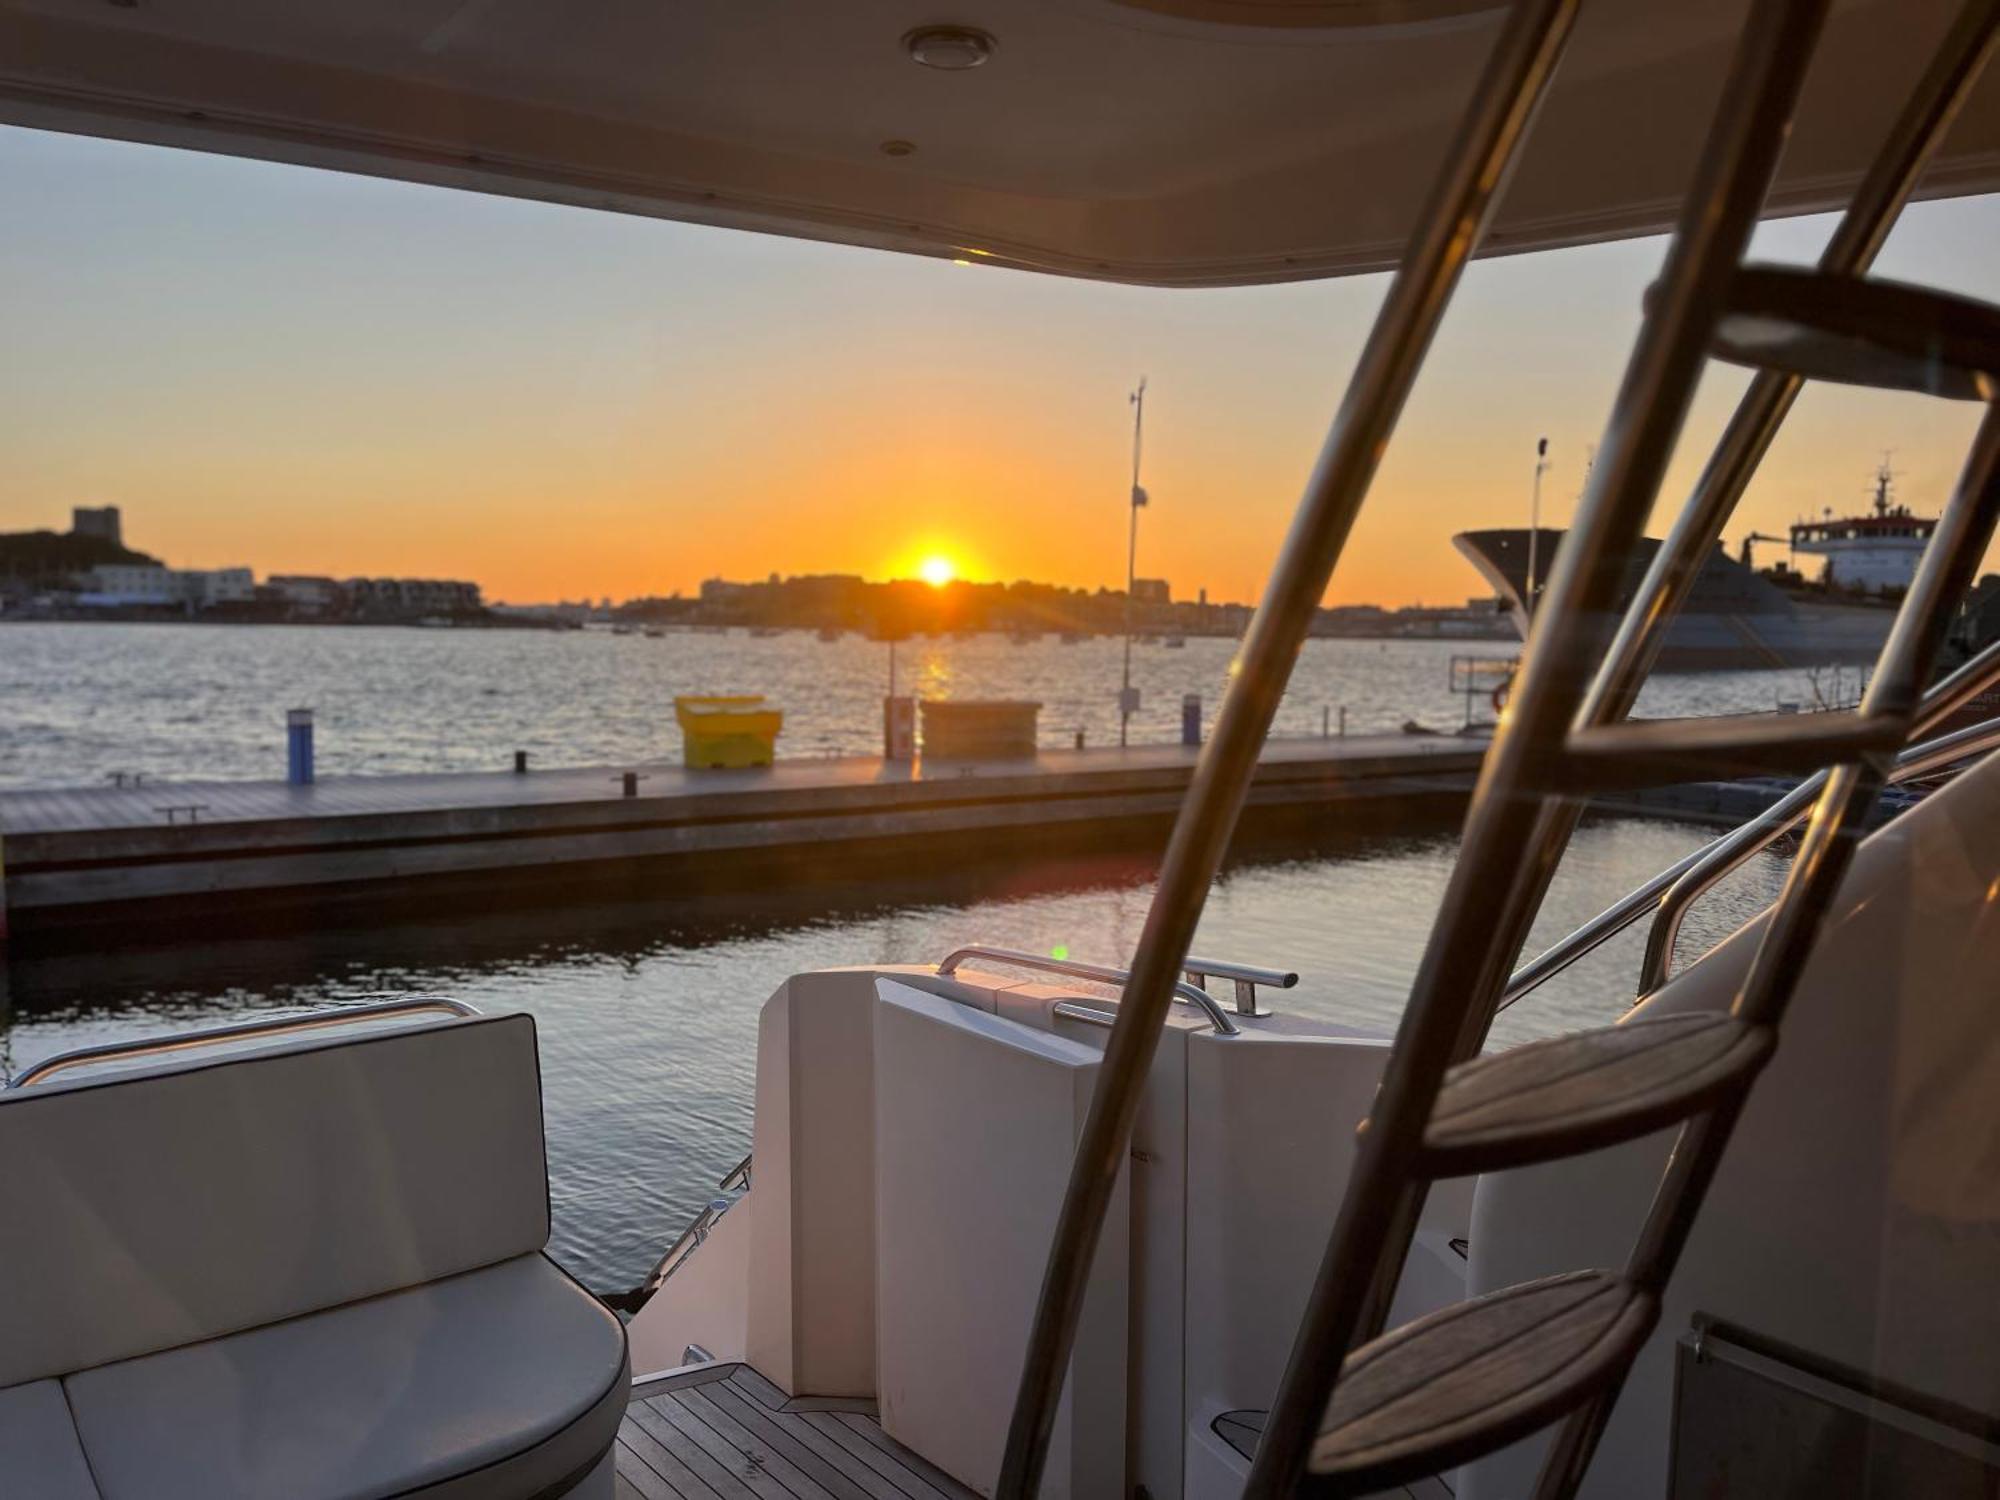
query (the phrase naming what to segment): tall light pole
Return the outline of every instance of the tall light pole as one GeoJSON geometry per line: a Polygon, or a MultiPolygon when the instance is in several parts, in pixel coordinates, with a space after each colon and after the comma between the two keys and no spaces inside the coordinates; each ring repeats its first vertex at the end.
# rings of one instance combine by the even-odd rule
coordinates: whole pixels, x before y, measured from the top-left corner
{"type": "Polygon", "coordinates": [[[1528,547],[1527,580],[1525,607],[1528,622],[1532,624],[1539,586],[1538,569],[1539,504],[1543,476],[1550,466],[1546,458],[1548,443],[1546,436],[1538,440],[1531,496],[1531,512],[1528,547]]]}
{"type": "Polygon", "coordinates": [[[1140,484],[1143,422],[1143,404],[1147,380],[1143,375],[1137,387],[1128,398],[1133,410],[1132,483],[1130,493],[1130,531],[1128,551],[1128,584],[1125,603],[1125,635],[1120,700],[1120,748],[1127,746],[1129,721],[1137,705],[1131,684],[1131,665],[1133,638],[1133,609],[1136,584],[1136,534],[1138,510],[1148,503],[1147,495],[1140,484]]]}

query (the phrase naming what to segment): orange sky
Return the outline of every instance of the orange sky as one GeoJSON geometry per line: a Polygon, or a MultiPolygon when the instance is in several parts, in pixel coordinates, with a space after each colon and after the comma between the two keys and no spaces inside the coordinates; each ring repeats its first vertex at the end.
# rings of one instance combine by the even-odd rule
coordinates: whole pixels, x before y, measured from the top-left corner
{"type": "MultiPolygon", "coordinates": [[[[1384,283],[1381,278],[1233,291],[1167,292],[1096,285],[23,131],[0,131],[0,194],[39,206],[0,225],[8,383],[0,410],[0,530],[64,524],[71,504],[121,503],[130,540],[178,565],[469,577],[509,601],[691,591],[703,577],[834,571],[889,577],[943,552],[969,577],[1122,584],[1131,384],[1150,377],[1140,572],[1216,598],[1255,598],[1384,283]]],[[[1663,246],[1651,240],[1484,263],[1470,273],[1330,593],[1332,601],[1458,601],[1478,588],[1448,537],[1466,526],[1525,523],[1535,438],[1552,439],[1544,521],[1566,521],[1663,246]]],[[[1730,532],[1777,529],[1801,512],[1860,505],[1881,448],[1896,448],[1902,498],[1934,511],[1966,447],[1977,412],[1955,403],[1817,388],[1802,401],[1730,532]]],[[[2000,297],[2000,198],[1917,207],[1881,262],[1883,272],[2000,297]]],[[[1742,378],[1713,367],[1666,492],[1683,495],[1742,378]]],[[[1775,258],[1809,257],[1827,230],[1822,218],[1766,227],[1759,249],[1775,258]]]]}

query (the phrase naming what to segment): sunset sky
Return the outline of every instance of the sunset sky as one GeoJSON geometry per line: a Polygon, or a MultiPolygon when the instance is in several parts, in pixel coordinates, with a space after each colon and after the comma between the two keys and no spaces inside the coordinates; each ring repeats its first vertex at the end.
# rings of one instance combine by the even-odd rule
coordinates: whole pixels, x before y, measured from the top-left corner
{"type": "MultiPolygon", "coordinates": [[[[512,602],[693,591],[704,577],[819,572],[908,577],[935,554],[974,578],[1123,586],[1130,387],[1149,377],[1140,574],[1170,578],[1177,596],[1254,600],[1387,278],[1223,291],[1161,291],[1108,286],[151,148],[0,128],[0,345],[0,530],[66,526],[72,504],[123,505],[128,540],[175,565],[463,577],[512,602]]],[[[1551,440],[1544,523],[1566,522],[1663,249],[1658,239],[1486,262],[1469,273],[1331,591],[1330,602],[1456,602],[1479,590],[1448,538],[1468,526],[1525,523],[1536,438],[1551,440]]],[[[1934,512],[1967,448],[1977,411],[1968,405],[1818,387],[1806,393],[1729,533],[1778,529],[1801,513],[1861,506],[1881,450],[1893,447],[1902,499],[1934,512]]],[[[2000,197],[1914,207],[1878,266],[1881,272],[2000,300],[2000,197]]],[[[1664,497],[1678,502],[1746,377],[1712,367],[1664,497]]],[[[1758,249],[1770,258],[1809,259],[1832,223],[1820,217],[1765,226],[1758,249]]]]}

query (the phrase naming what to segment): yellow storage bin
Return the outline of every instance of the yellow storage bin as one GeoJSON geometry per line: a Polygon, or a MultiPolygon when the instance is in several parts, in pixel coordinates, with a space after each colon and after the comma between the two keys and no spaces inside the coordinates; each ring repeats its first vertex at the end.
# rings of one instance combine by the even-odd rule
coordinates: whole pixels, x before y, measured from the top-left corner
{"type": "Polygon", "coordinates": [[[769,766],[774,759],[775,741],[782,728],[783,712],[766,706],[763,695],[728,695],[724,696],[678,696],[674,699],[676,718],[683,735],[685,766],[695,769],[769,766]]]}

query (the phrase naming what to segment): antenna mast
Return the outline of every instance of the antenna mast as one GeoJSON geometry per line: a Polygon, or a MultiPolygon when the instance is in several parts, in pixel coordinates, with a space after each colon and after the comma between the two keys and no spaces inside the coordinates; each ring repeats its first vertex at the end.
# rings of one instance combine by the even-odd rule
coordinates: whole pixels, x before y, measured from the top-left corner
{"type": "Polygon", "coordinates": [[[1536,462],[1533,473],[1529,535],[1525,609],[1528,622],[1532,624],[1539,588],[1538,554],[1540,497],[1543,476],[1550,466],[1547,459],[1548,439],[1544,436],[1538,440],[1536,462]]]}
{"type": "Polygon", "coordinates": [[[1123,671],[1119,701],[1120,717],[1119,747],[1126,748],[1130,719],[1137,705],[1131,683],[1134,593],[1136,586],[1136,532],[1139,509],[1147,504],[1147,496],[1140,484],[1143,422],[1143,405],[1147,382],[1143,375],[1137,387],[1128,398],[1133,410],[1132,480],[1130,495],[1130,519],[1128,557],[1128,583],[1125,602],[1125,636],[1123,656],[1123,671]]]}
{"type": "Polygon", "coordinates": [[[1877,517],[1890,515],[1890,486],[1895,474],[1891,467],[1894,449],[1883,451],[1883,456],[1875,477],[1874,498],[1874,508],[1877,517]]]}

